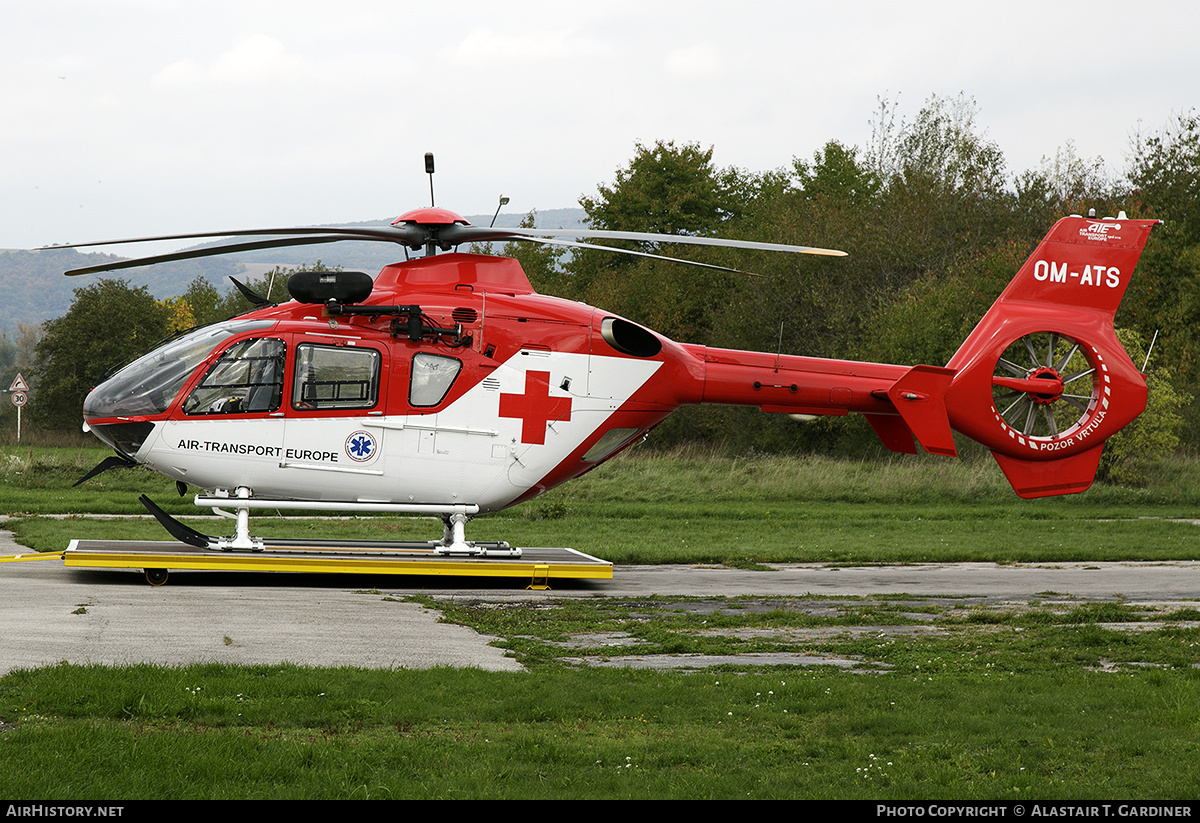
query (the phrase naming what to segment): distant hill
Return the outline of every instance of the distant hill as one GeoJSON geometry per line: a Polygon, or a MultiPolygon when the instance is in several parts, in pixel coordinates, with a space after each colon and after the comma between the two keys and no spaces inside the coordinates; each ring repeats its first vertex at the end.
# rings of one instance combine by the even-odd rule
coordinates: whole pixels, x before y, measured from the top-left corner
{"type": "Polygon", "coordinates": [[[73,249],[53,249],[44,251],[0,250],[0,330],[12,336],[19,323],[39,325],[45,321],[62,315],[69,309],[76,288],[85,287],[101,276],[124,279],[136,286],[146,286],[159,298],[181,294],[198,275],[216,283],[228,284],[224,277],[244,274],[244,266],[229,258],[212,258],[161,265],[127,272],[69,278],[63,275],[63,271],[120,258],[98,253],[82,254],[73,249]]]}
{"type": "MultiPolygon", "coordinates": [[[[196,277],[204,277],[223,291],[230,287],[227,276],[243,277],[257,275],[276,266],[299,267],[321,260],[326,265],[375,273],[388,264],[404,259],[404,249],[392,243],[347,242],[304,247],[270,249],[235,255],[217,256],[74,278],[63,277],[63,271],[121,258],[101,253],[82,253],[74,249],[51,249],[44,251],[0,250],[0,331],[14,336],[18,323],[37,324],[61,316],[69,309],[76,288],[85,287],[99,277],[127,280],[132,286],[145,286],[159,299],[182,294],[196,277]]],[[[543,210],[537,213],[537,226],[544,228],[582,228],[585,214],[581,208],[543,210]]],[[[501,214],[496,222],[496,226],[515,227],[524,219],[524,214],[501,214]]],[[[467,216],[469,223],[486,226],[492,221],[492,214],[467,216]]],[[[349,227],[390,225],[391,219],[340,225],[349,227]]]]}

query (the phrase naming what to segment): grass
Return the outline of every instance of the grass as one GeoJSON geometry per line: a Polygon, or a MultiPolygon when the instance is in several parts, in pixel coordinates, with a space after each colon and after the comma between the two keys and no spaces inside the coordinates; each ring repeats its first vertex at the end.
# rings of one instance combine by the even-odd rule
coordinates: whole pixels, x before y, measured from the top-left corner
{"type": "MultiPolygon", "coordinates": [[[[0,677],[0,796],[52,800],[163,798],[550,798],[1192,799],[1200,779],[1200,610],[1189,604],[1086,603],[1046,591],[1033,603],[996,607],[967,599],[867,598],[605,598],[511,602],[423,599],[447,618],[489,635],[527,668],[522,674],[443,669],[391,671],[264,666],[105,667],[65,664],[0,677]],[[618,658],[781,654],[821,656],[829,665],[726,664],[694,672],[606,668],[618,658]]],[[[1143,489],[1101,485],[1084,495],[1058,500],[1020,501],[988,460],[899,459],[877,463],[770,457],[744,459],[687,453],[630,455],[525,505],[472,522],[468,536],[535,545],[568,545],[621,563],[708,562],[750,567],[785,561],[841,562],[1195,559],[1197,526],[1171,520],[1195,515],[1200,467],[1193,461],[1168,462],[1143,489]]],[[[107,455],[100,448],[28,446],[0,448],[0,500],[22,542],[43,550],[61,550],[69,537],[163,538],[160,526],[143,518],[51,520],[49,513],[135,513],[143,491],[178,514],[196,513],[168,482],[138,470],[110,472],[75,490],[69,485],[107,455]]],[[[256,515],[256,531],[268,535],[432,537],[435,521],[392,518],[284,521],[256,515]]],[[[200,530],[228,531],[228,525],[200,521],[200,530]]]]}
{"type": "Polygon", "coordinates": [[[782,598],[772,602],[727,600],[548,601],[496,609],[485,603],[437,604],[449,618],[493,633],[529,667],[527,673],[488,673],[470,670],[372,671],[274,666],[102,667],[59,665],[0,678],[0,794],[46,800],[142,798],[726,798],[1191,799],[1200,776],[1200,723],[1196,714],[1198,629],[1156,612],[1114,615],[1160,621],[1145,632],[1117,632],[1096,621],[1112,616],[1054,603],[996,612],[984,623],[969,619],[979,607],[904,600],[782,598]],[[685,672],[580,667],[562,662],[565,654],[597,663],[630,650],[639,655],[793,650],[855,659],[857,674],[829,667],[744,666],[685,672]],[[899,636],[881,630],[806,635],[798,629],[841,628],[873,620],[920,624],[925,633],[899,636]],[[612,634],[624,634],[641,644],[613,651],[612,634]]]}
{"type": "Polygon", "coordinates": [[[0,446],[0,508],[7,514],[36,513],[109,513],[140,514],[146,511],[136,499],[144,492],[172,512],[195,513],[195,507],[179,499],[173,482],[142,467],[108,471],[75,488],[73,484],[104,459],[112,455],[112,450],[90,445],[64,446],[25,445],[0,446]]]}

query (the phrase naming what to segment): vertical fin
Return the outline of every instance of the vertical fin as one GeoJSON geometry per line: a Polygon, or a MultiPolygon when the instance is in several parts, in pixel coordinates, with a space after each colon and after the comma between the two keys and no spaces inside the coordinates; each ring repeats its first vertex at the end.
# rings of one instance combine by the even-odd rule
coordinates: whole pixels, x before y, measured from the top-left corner
{"type": "Polygon", "coordinates": [[[912,368],[888,389],[887,394],[906,424],[923,448],[930,453],[948,456],[957,456],[945,401],[945,396],[955,373],[953,369],[923,365],[912,368]]]}

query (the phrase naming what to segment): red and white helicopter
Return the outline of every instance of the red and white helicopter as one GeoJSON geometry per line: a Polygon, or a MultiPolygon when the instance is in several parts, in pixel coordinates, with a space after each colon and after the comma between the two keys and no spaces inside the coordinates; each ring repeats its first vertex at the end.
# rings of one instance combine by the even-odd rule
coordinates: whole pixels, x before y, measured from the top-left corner
{"type": "Polygon", "coordinates": [[[446,529],[433,551],[452,555],[513,556],[520,549],[466,541],[463,527],[470,517],[520,503],[587,472],[633,443],[683,404],[740,404],[791,415],[864,415],[887,448],[897,452],[955,455],[954,429],[989,447],[1017,494],[1029,498],[1080,492],[1091,486],[1105,440],[1144,411],[1148,386],[1114,335],[1113,319],[1155,221],[1069,216],[1057,222],[946,366],[877,364],[720,349],[679,343],[601,309],[535,292],[516,259],[448,251],[461,244],[519,239],[574,245],[562,236],[726,246],[812,254],[843,254],[829,250],[705,238],[613,232],[478,227],[446,209],[431,207],[408,212],[383,228],[289,228],[178,235],[140,240],[216,237],[262,238],[73,270],[80,274],[246,250],[347,240],[391,241],[426,255],[387,266],[374,278],[359,272],[302,272],[288,282],[293,300],[187,333],[133,362],[93,390],[84,404],[85,428],[116,450],[118,464],[138,464],[211,493],[196,496],[196,505],[236,510],[236,534],[225,539],[200,534],[159,511],[160,520],[178,539],[210,549],[259,550],[263,542],[249,534],[248,513],[253,508],[440,514],[446,529]]]}

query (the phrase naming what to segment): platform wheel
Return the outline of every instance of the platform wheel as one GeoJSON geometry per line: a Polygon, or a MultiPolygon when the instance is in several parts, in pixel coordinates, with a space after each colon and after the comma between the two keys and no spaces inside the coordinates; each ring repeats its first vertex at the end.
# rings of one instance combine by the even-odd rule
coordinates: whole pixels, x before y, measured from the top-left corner
{"type": "Polygon", "coordinates": [[[144,570],[146,581],[152,586],[162,586],[168,581],[168,570],[159,568],[148,568],[144,570]]]}

